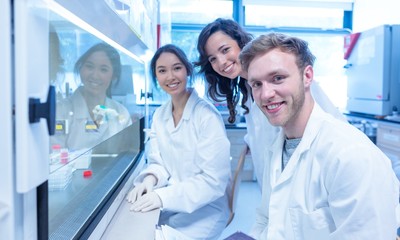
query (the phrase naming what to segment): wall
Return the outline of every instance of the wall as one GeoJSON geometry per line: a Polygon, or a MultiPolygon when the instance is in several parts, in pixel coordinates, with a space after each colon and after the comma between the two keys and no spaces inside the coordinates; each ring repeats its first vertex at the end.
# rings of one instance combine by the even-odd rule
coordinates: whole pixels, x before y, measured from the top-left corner
{"type": "Polygon", "coordinates": [[[353,17],[353,31],[358,32],[373,28],[379,25],[386,24],[400,24],[400,19],[399,8],[396,7],[398,0],[354,0],[353,17]]]}

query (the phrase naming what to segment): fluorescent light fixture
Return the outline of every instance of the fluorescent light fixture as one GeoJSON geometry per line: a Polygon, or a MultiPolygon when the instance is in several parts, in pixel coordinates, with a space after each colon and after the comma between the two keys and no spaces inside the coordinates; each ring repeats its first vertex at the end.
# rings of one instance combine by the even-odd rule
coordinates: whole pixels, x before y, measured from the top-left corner
{"type": "Polygon", "coordinates": [[[46,0],[49,9],[60,16],[69,21],[80,28],[86,31],[100,39],[109,44],[120,51],[139,62],[143,63],[144,61],[143,57],[139,57],[116,42],[80,18],[56,2],[52,0],[46,0]]]}

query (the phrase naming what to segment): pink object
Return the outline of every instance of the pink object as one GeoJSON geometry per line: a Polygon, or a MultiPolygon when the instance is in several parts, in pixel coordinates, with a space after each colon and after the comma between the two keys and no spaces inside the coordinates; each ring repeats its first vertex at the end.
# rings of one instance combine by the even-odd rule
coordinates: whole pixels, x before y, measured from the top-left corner
{"type": "Polygon", "coordinates": [[[52,150],[55,151],[60,151],[61,147],[62,146],[58,144],[54,144],[53,146],[52,144],[52,150]]]}
{"type": "Polygon", "coordinates": [[[60,162],[64,164],[68,163],[68,158],[69,158],[68,154],[68,150],[66,149],[61,149],[60,154],[60,162]]]}

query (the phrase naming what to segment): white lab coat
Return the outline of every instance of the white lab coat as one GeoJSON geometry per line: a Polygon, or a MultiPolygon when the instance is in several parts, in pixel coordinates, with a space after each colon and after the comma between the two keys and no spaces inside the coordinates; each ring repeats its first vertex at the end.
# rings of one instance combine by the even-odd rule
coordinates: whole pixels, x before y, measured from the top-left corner
{"type": "Polygon", "coordinates": [[[63,127],[68,128],[68,134],[62,133],[56,133],[51,139],[51,144],[59,144],[64,148],[68,148],[70,151],[91,148],[102,142],[129,126],[132,122],[130,115],[126,108],[121,104],[109,98],[106,97],[105,106],[110,109],[114,109],[120,116],[118,121],[111,120],[104,123],[94,130],[88,130],[86,126],[88,122],[92,120],[89,111],[93,110],[88,108],[86,102],[82,94],[82,87],[79,87],[73,94],[72,96],[59,102],[56,106],[56,120],[62,121],[67,125],[63,127]]]}
{"type": "Polygon", "coordinates": [[[166,224],[194,239],[217,239],[225,227],[229,214],[228,201],[226,191],[231,178],[230,157],[230,145],[221,116],[216,108],[198,96],[194,89],[191,94],[186,104],[182,118],[176,127],[174,125],[171,100],[164,104],[155,111],[151,128],[149,140],[146,145],[146,152],[149,165],[135,180],[135,184],[140,183],[146,174],[154,174],[158,180],[155,191],[159,196],[162,202],[163,208],[160,219],[163,219],[163,212],[171,216],[171,212],[176,213],[167,220],[166,224]]]}
{"type": "Polygon", "coordinates": [[[280,133],[269,153],[271,157],[266,161],[261,206],[257,211],[256,223],[250,234],[257,239],[286,240],[298,239],[311,240],[354,240],[363,239],[386,240],[395,239],[397,226],[396,212],[398,215],[399,183],[391,167],[390,160],[360,131],[349,124],[339,120],[324,112],[316,103],[301,140],[282,173],[282,150],[284,139],[283,131],[280,133]]]}
{"type": "MultiPolygon", "coordinates": [[[[264,114],[252,100],[249,100],[247,104],[251,112],[245,115],[247,129],[247,133],[244,139],[250,149],[256,178],[261,190],[262,188],[262,180],[263,176],[264,162],[268,160],[268,149],[276,138],[280,128],[271,125],[264,114]]],[[[314,98],[324,111],[343,121],[347,121],[343,115],[333,104],[320,87],[316,81],[311,86],[311,91],[314,98]]],[[[250,87],[248,90],[251,91],[250,87]]]]}

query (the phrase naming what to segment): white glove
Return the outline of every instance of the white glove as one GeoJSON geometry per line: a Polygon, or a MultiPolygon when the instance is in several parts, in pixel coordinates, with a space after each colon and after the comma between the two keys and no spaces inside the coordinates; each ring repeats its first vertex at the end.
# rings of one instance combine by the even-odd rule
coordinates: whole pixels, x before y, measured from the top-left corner
{"type": "Polygon", "coordinates": [[[145,212],[159,208],[163,207],[162,206],[162,202],[160,198],[156,192],[152,191],[153,192],[149,192],[138,198],[136,202],[133,203],[130,209],[132,211],[141,212],[145,212]]]}
{"type": "Polygon", "coordinates": [[[155,176],[151,174],[149,174],[144,178],[143,182],[138,185],[134,188],[128,193],[127,198],[128,202],[133,203],[139,199],[143,194],[147,193],[152,192],[157,180],[155,176]]]}
{"type": "Polygon", "coordinates": [[[102,105],[97,105],[92,111],[94,115],[94,121],[100,125],[104,124],[106,122],[110,121],[114,119],[118,119],[119,118],[119,114],[118,113],[115,109],[107,108],[106,106],[102,105]]]}

